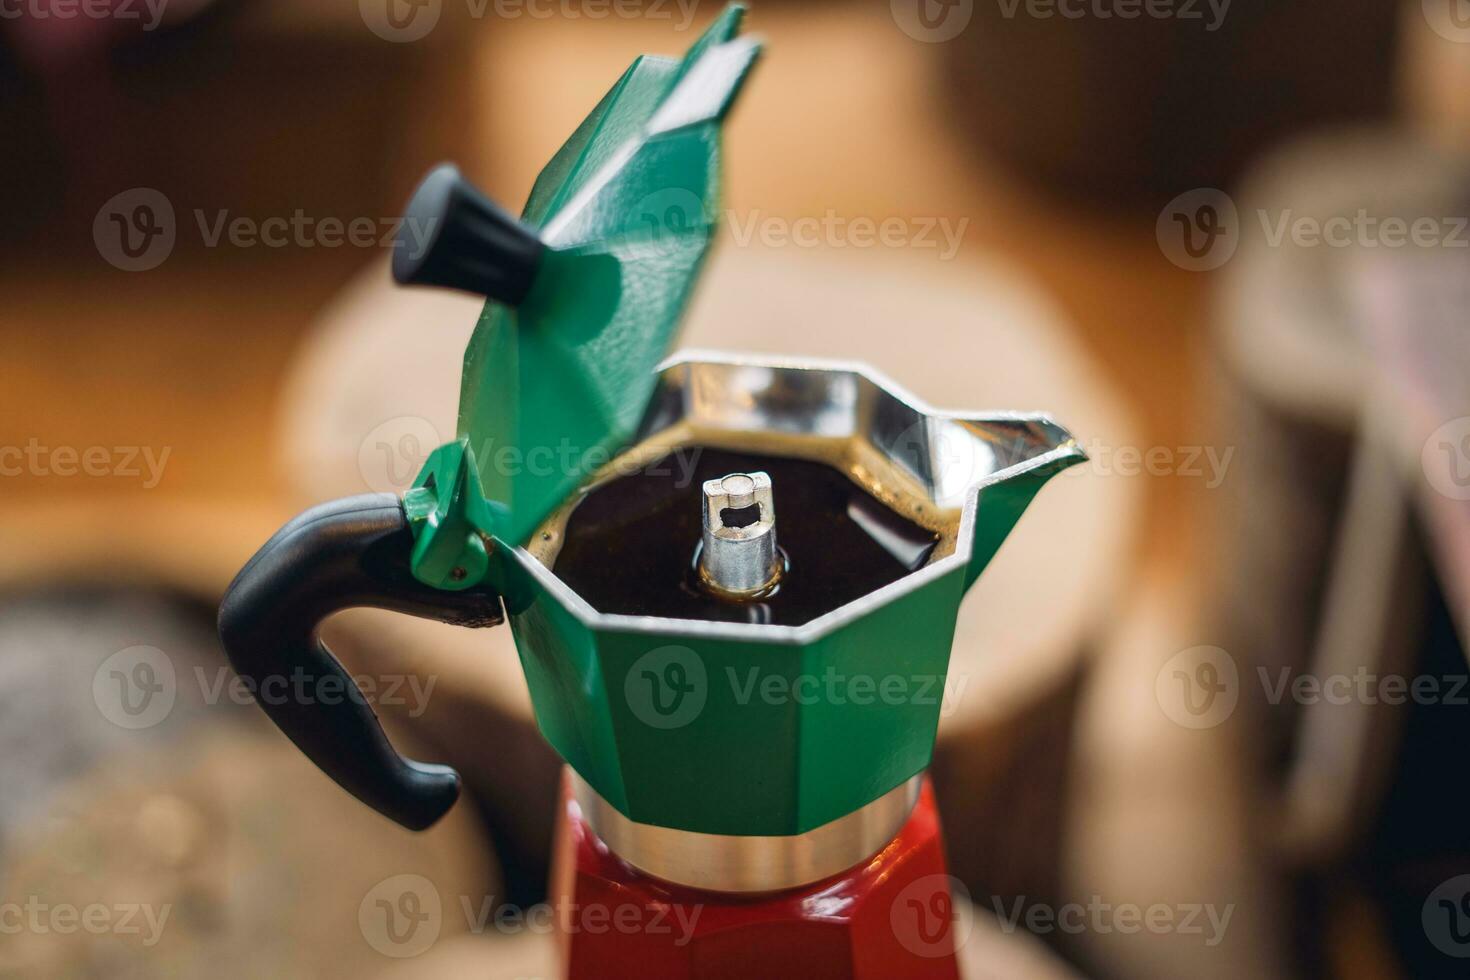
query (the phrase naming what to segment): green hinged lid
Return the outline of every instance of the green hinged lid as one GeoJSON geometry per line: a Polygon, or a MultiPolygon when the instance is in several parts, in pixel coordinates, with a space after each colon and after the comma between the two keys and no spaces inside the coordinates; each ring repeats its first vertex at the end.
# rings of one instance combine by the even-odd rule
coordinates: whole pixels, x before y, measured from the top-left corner
{"type": "Polygon", "coordinates": [[[744,10],[730,5],[681,59],[641,56],[629,68],[540,173],[521,218],[545,249],[518,305],[489,299],[465,354],[456,444],[444,447],[431,458],[408,502],[410,511],[425,521],[415,556],[416,575],[446,589],[466,587],[484,574],[479,554],[457,556],[469,527],[436,545],[440,521],[462,512],[478,529],[511,546],[521,545],[537,525],[597,468],[630,444],[656,384],[655,367],[667,356],[715,230],[719,207],[721,124],[760,51],[757,41],[736,37],[744,10]]]}

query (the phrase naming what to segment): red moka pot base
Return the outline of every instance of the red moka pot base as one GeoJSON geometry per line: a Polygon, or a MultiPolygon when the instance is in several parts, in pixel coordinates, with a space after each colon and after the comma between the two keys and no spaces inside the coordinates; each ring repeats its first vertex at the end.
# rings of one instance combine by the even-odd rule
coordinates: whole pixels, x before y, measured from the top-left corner
{"type": "Polygon", "coordinates": [[[954,916],[939,823],[931,787],[926,779],[918,802],[901,832],[876,856],[845,873],[799,889],[767,895],[741,896],[701,891],[669,884],[640,873],[609,851],[582,819],[581,810],[564,784],[553,884],[567,980],[958,980],[952,930],[954,916]]]}

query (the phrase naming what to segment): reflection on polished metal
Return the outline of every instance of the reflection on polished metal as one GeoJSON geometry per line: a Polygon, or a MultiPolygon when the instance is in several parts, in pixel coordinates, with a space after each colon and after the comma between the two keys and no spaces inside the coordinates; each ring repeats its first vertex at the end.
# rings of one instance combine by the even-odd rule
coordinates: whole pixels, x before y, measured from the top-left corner
{"type": "Polygon", "coordinates": [[[1044,413],[992,412],[970,415],[934,410],[870,367],[844,362],[793,359],[772,363],[712,352],[694,352],[666,361],[634,446],[595,474],[589,487],[656,462],[677,447],[694,445],[792,456],[832,464],[890,508],[939,535],[928,564],[912,575],[801,626],[674,620],[597,612],[552,573],[569,515],[584,495],[574,494],[540,526],[527,544],[510,553],[520,568],[587,625],[643,632],[745,639],[757,634],[795,643],[811,642],[971,561],[978,498],[987,488],[1035,470],[1061,466],[1086,457],[1070,434],[1044,413]]]}
{"type": "Polygon", "coordinates": [[[696,833],[634,822],[623,815],[569,768],[575,798],[589,827],[618,856],[642,872],[675,884],[716,892],[757,893],[800,887],[844,871],[875,855],[898,834],[918,800],[924,778],[920,773],[866,806],[803,834],[790,836],[742,836],[696,833]]]}
{"type": "Polygon", "coordinates": [[[714,590],[736,598],[754,596],[768,590],[780,576],[780,561],[776,543],[775,514],[771,479],[766,472],[736,473],[703,482],[703,529],[699,565],[701,577],[714,590]]]}

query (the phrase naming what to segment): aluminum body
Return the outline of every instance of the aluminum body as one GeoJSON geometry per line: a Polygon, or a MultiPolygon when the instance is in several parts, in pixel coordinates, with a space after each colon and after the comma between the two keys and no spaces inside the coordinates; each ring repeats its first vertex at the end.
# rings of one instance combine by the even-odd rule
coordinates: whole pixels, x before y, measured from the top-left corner
{"type": "Polygon", "coordinates": [[[919,797],[924,777],[918,775],[858,810],[805,833],[791,836],[748,836],[701,834],[637,823],[624,816],[574,773],[570,774],[572,791],[589,826],[613,852],[638,870],[672,883],[710,891],[736,893],[765,893],[796,888],[844,872],[872,857],[895,837],[909,817],[919,797]]]}

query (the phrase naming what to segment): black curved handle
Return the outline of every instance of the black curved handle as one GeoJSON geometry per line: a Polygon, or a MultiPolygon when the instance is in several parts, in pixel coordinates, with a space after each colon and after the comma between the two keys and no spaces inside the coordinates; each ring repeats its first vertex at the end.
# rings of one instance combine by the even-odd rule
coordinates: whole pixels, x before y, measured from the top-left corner
{"type": "Polygon", "coordinates": [[[410,573],[409,558],[414,540],[399,499],[391,494],[371,494],[338,500],[307,510],[280,529],[243,568],[226,591],[219,612],[219,634],[234,671],[255,684],[256,699],[275,723],[315,764],[358,799],[406,827],[419,831],[433,824],[452,807],[459,794],[459,775],[448,766],[415,762],[401,756],[391,745],[361,690],[317,636],[318,625],[334,612],[351,607],[378,607],[463,626],[491,626],[504,620],[499,595],[481,588],[448,593],[420,583],[410,573]]]}

